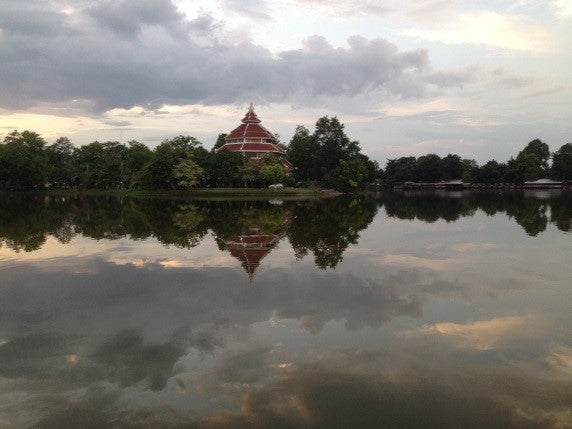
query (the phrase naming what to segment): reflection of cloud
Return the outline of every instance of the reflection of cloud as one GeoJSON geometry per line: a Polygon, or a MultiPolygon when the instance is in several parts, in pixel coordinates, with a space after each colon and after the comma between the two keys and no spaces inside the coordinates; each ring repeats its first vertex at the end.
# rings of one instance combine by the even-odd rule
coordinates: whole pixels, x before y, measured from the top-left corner
{"type": "Polygon", "coordinates": [[[225,382],[238,383],[251,383],[257,381],[267,372],[269,356],[272,351],[270,347],[264,346],[260,346],[245,350],[241,350],[230,354],[225,357],[222,364],[215,371],[217,376],[225,382]]]}
{"type": "Polygon", "coordinates": [[[92,357],[97,364],[103,365],[106,376],[124,386],[134,385],[146,379],[152,390],[162,390],[166,385],[168,378],[172,376],[174,364],[184,353],[185,348],[176,340],[160,344],[145,344],[140,333],[133,331],[125,331],[115,336],[100,347],[92,357]]]}
{"type": "Polygon", "coordinates": [[[505,428],[509,429],[548,428],[565,427],[570,418],[564,413],[561,422],[557,419],[559,407],[572,405],[571,397],[563,392],[571,385],[559,386],[557,382],[535,380],[535,384],[510,374],[480,374],[468,377],[461,374],[441,374],[443,378],[438,377],[429,379],[424,375],[414,373],[396,374],[391,377],[336,371],[322,371],[309,368],[295,368],[275,383],[258,390],[247,393],[243,398],[240,412],[219,414],[197,422],[195,427],[212,429],[233,427],[346,428],[358,427],[439,428],[505,428]],[[531,389],[520,397],[524,389],[531,389]],[[502,383],[512,387],[507,389],[502,383]]]}
{"type": "Polygon", "coordinates": [[[435,259],[425,258],[409,254],[387,254],[381,257],[382,262],[387,263],[385,264],[407,267],[427,268],[436,271],[442,271],[451,265],[454,261],[447,259],[435,259]]]}
{"type": "Polygon", "coordinates": [[[486,251],[492,249],[497,249],[500,247],[499,244],[494,243],[471,242],[467,243],[461,243],[451,247],[454,252],[465,252],[482,251],[486,251]]]}
{"type": "Polygon", "coordinates": [[[504,317],[464,324],[449,322],[438,323],[433,325],[428,325],[416,330],[404,332],[402,335],[406,337],[415,337],[421,335],[435,335],[444,337],[450,339],[457,347],[464,348],[472,348],[478,350],[488,350],[499,347],[499,343],[509,338],[524,337],[529,336],[534,331],[538,324],[538,319],[534,316],[514,316],[504,317]]]}
{"type": "Polygon", "coordinates": [[[63,361],[69,349],[65,338],[60,335],[52,333],[39,333],[13,338],[0,345],[0,376],[7,377],[15,376],[19,377],[24,376],[28,376],[33,374],[37,377],[43,377],[48,375],[54,359],[63,361]]]}
{"type": "Polygon", "coordinates": [[[559,372],[561,372],[569,376],[572,376],[572,347],[562,346],[554,347],[547,359],[548,363],[559,372]]]}

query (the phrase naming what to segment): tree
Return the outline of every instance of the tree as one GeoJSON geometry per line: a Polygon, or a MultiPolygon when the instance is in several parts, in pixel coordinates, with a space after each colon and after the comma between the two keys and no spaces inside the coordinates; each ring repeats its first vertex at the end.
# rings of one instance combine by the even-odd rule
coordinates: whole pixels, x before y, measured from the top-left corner
{"type": "Polygon", "coordinates": [[[332,175],[333,184],[336,189],[343,191],[353,191],[364,188],[369,181],[368,169],[365,163],[360,159],[356,158],[351,160],[341,160],[332,175]]]}
{"type": "Polygon", "coordinates": [[[41,188],[45,185],[48,174],[48,159],[45,150],[45,142],[36,132],[24,131],[22,133],[14,131],[3,138],[3,145],[0,145],[0,184],[3,188],[19,190],[41,188]]]}
{"type": "Polygon", "coordinates": [[[145,144],[132,140],[127,143],[128,145],[125,156],[124,171],[124,183],[126,187],[131,187],[134,178],[145,165],[153,159],[153,153],[145,144]]]}
{"type": "Polygon", "coordinates": [[[477,180],[476,179],[478,169],[478,165],[475,159],[462,159],[463,170],[462,177],[463,182],[469,183],[477,180]]]}
{"type": "Polygon", "coordinates": [[[228,135],[229,134],[224,133],[220,133],[222,134],[219,134],[215,143],[211,151],[214,152],[221,147],[226,143],[226,139],[228,135]]]}
{"type": "Polygon", "coordinates": [[[116,189],[122,186],[123,180],[123,169],[127,148],[118,142],[114,141],[110,141],[102,143],[96,141],[74,150],[74,160],[76,169],[73,180],[74,184],[79,187],[90,189],[90,188],[103,189],[116,189]]]}
{"type": "Polygon", "coordinates": [[[566,143],[557,151],[553,155],[553,161],[551,171],[553,178],[559,180],[572,180],[572,143],[566,143]]]}
{"type": "Polygon", "coordinates": [[[295,177],[300,180],[317,180],[321,179],[318,163],[316,145],[310,134],[309,130],[305,126],[298,125],[288,147],[287,156],[296,168],[294,172],[295,177]]]}
{"type": "Polygon", "coordinates": [[[56,140],[56,142],[46,148],[46,151],[49,165],[48,170],[48,181],[53,188],[66,188],[71,186],[72,182],[74,166],[74,156],[73,158],[74,147],[68,137],[61,137],[56,140]]]}
{"type": "Polygon", "coordinates": [[[415,180],[415,171],[417,162],[416,157],[410,156],[408,157],[401,157],[397,159],[388,159],[387,162],[385,172],[387,180],[391,183],[409,181],[415,180]]]}
{"type": "Polygon", "coordinates": [[[511,183],[523,183],[526,181],[532,181],[537,180],[545,176],[546,172],[542,166],[542,162],[535,153],[522,151],[518,155],[516,159],[512,158],[507,162],[507,177],[511,183]]]}
{"type": "Polygon", "coordinates": [[[207,174],[212,182],[218,187],[229,187],[241,180],[240,174],[248,161],[242,154],[225,150],[214,153],[211,164],[208,169],[207,174]]]}
{"type": "Polygon", "coordinates": [[[319,167],[322,178],[329,174],[339,163],[342,160],[349,160],[360,152],[359,143],[356,141],[351,141],[346,135],[344,129],[344,125],[340,123],[337,117],[330,118],[326,116],[319,119],[316,123],[314,132],[312,138],[316,147],[319,167]]]}
{"type": "Polygon", "coordinates": [[[429,155],[424,155],[418,158],[415,169],[415,175],[416,181],[423,182],[436,182],[441,180],[441,159],[438,155],[434,154],[427,154],[429,155]]]}
{"type": "Polygon", "coordinates": [[[267,153],[262,156],[261,163],[262,164],[259,171],[260,178],[264,184],[282,182],[286,175],[286,171],[284,167],[279,159],[275,154],[271,153],[267,153]]]}
{"type": "Polygon", "coordinates": [[[186,159],[192,159],[195,152],[202,150],[202,143],[193,137],[180,135],[170,140],[165,140],[154,149],[152,159],[146,163],[133,179],[131,186],[136,188],[147,189],[174,189],[178,187],[180,179],[174,176],[174,169],[177,164],[186,159]]]}
{"type": "Polygon", "coordinates": [[[499,164],[496,160],[491,160],[484,165],[478,169],[477,177],[477,181],[481,183],[493,184],[502,182],[505,180],[506,168],[505,164],[499,164]]]}
{"type": "Polygon", "coordinates": [[[187,158],[182,160],[174,167],[173,171],[173,175],[179,180],[178,185],[184,188],[188,188],[197,186],[199,177],[203,174],[203,169],[191,158],[187,158]]]}
{"type": "Polygon", "coordinates": [[[440,168],[441,172],[441,179],[446,180],[461,179],[463,175],[464,169],[463,161],[461,159],[459,155],[448,154],[447,156],[441,159],[441,164],[440,168]]]}
{"type": "Polygon", "coordinates": [[[544,172],[548,172],[548,162],[550,158],[550,153],[548,145],[539,139],[534,139],[528,143],[526,147],[521,151],[517,157],[524,154],[533,154],[537,157],[539,166],[544,172]]]}

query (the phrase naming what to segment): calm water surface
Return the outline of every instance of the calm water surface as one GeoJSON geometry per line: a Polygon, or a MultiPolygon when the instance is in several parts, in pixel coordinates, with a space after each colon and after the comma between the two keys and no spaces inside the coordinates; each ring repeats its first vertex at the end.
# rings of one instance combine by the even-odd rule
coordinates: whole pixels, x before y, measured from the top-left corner
{"type": "Polygon", "coordinates": [[[572,422],[572,198],[570,194],[484,194],[390,195],[372,199],[338,199],[323,201],[209,201],[29,196],[0,198],[0,428],[174,427],[179,428],[571,428],[572,422]]]}

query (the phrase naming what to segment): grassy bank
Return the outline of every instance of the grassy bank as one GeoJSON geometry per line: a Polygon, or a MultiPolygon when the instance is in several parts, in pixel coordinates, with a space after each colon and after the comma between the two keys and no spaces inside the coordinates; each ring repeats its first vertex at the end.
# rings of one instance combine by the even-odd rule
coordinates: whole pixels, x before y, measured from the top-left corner
{"type": "Polygon", "coordinates": [[[278,189],[256,188],[194,188],[189,190],[95,190],[50,190],[44,191],[50,195],[80,195],[103,196],[157,197],[189,198],[196,199],[265,199],[308,199],[321,198],[331,196],[330,192],[316,188],[288,188],[278,189]]]}

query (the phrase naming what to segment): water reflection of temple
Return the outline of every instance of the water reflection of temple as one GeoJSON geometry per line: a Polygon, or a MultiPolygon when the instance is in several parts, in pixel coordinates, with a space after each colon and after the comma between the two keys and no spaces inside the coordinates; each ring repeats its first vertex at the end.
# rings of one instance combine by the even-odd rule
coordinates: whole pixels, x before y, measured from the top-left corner
{"type": "Polygon", "coordinates": [[[243,235],[237,236],[232,236],[225,240],[225,244],[231,255],[240,261],[242,266],[247,273],[250,280],[252,283],[256,269],[260,266],[260,261],[272,251],[277,245],[280,240],[285,236],[285,232],[278,234],[261,234],[257,228],[253,228],[243,235]]]}

